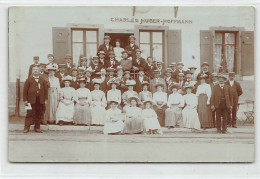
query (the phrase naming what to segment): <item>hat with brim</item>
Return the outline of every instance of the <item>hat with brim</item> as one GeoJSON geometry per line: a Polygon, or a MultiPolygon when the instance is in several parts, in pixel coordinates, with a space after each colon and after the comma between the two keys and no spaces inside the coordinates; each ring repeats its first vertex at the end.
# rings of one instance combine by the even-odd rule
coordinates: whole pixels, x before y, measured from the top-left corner
{"type": "Polygon", "coordinates": [[[177,66],[181,65],[184,66],[183,62],[179,62],[178,61],[177,66]]]}
{"type": "Polygon", "coordinates": [[[212,73],[211,76],[211,78],[217,78],[218,74],[216,73],[212,73]]]}
{"type": "Polygon", "coordinates": [[[117,65],[117,71],[122,70],[123,70],[123,68],[120,64],[118,67],[117,65]]]}
{"type": "Polygon", "coordinates": [[[177,90],[180,89],[180,85],[178,83],[174,83],[170,85],[169,90],[172,91],[175,87],[177,90]]]}
{"type": "MultiPolygon", "coordinates": [[[[57,71],[57,68],[53,65],[47,65],[46,68],[47,71],[57,71]]],[[[43,65],[42,67],[44,67],[43,65]]],[[[40,66],[41,66],[41,65],[40,64],[40,66]]]]}
{"type": "Polygon", "coordinates": [[[192,66],[187,68],[191,70],[192,69],[197,69],[197,67],[192,66]]]}
{"type": "Polygon", "coordinates": [[[39,56],[34,56],[33,59],[35,60],[39,60],[39,56]]]}
{"type": "Polygon", "coordinates": [[[71,59],[73,58],[69,55],[68,55],[63,59],[71,59]]]}
{"type": "Polygon", "coordinates": [[[185,90],[189,89],[193,89],[195,87],[193,85],[189,84],[187,85],[185,85],[184,88],[185,90]]]}
{"type": "Polygon", "coordinates": [[[128,99],[129,103],[133,100],[135,100],[137,103],[139,99],[137,98],[139,97],[133,96],[128,99]]]}
{"type": "Polygon", "coordinates": [[[81,57],[81,62],[84,62],[82,61],[86,62],[87,61],[87,57],[81,57]]]}
{"type": "Polygon", "coordinates": [[[190,74],[192,74],[190,70],[187,70],[185,73],[185,75],[190,74]]]}
{"type": "Polygon", "coordinates": [[[136,40],[136,37],[132,35],[130,35],[129,38],[129,40],[132,39],[136,40]]]}
{"type": "Polygon", "coordinates": [[[159,74],[160,73],[159,70],[154,70],[153,73],[155,74],[159,74]]]}
{"type": "Polygon", "coordinates": [[[104,51],[100,51],[99,50],[98,55],[103,54],[105,55],[106,53],[104,51]]]}
{"type": "Polygon", "coordinates": [[[137,49],[136,48],[135,53],[140,52],[141,53],[143,52],[139,49],[137,49]]]}
{"type": "Polygon", "coordinates": [[[59,66],[58,64],[59,68],[66,68],[66,64],[59,64],[59,66]]]}
{"type": "Polygon", "coordinates": [[[128,86],[135,86],[136,84],[135,80],[127,80],[125,85],[128,86]]]}
{"type": "Polygon", "coordinates": [[[148,81],[143,81],[143,83],[141,85],[142,89],[144,87],[142,86],[146,86],[144,85],[149,86],[150,85],[148,81]]]}
{"type": "Polygon", "coordinates": [[[115,104],[118,105],[119,104],[118,101],[113,100],[109,101],[110,106],[111,104],[115,104]]]}
{"type": "Polygon", "coordinates": [[[164,84],[160,82],[158,84],[157,82],[154,86],[156,89],[158,86],[162,86],[160,87],[164,88],[164,84]]]}
{"type": "Polygon", "coordinates": [[[175,67],[176,65],[175,61],[174,63],[173,61],[170,65],[170,67],[175,67]]]}
{"type": "Polygon", "coordinates": [[[116,84],[118,86],[119,85],[119,81],[115,78],[110,79],[107,83],[107,84],[111,86],[112,84],[116,84]]]}
{"type": "Polygon", "coordinates": [[[84,71],[86,72],[90,72],[91,73],[95,71],[94,69],[93,71],[91,67],[89,67],[84,71]]]}
{"type": "Polygon", "coordinates": [[[67,81],[71,82],[72,81],[72,77],[68,75],[69,76],[65,76],[63,79],[64,82],[67,81]]]}
{"type": "Polygon", "coordinates": [[[235,77],[235,72],[229,72],[229,77],[235,77]]]}
{"type": "Polygon", "coordinates": [[[217,77],[218,79],[222,79],[221,78],[225,80],[227,79],[223,74],[219,74],[217,77]]]}
{"type": "Polygon", "coordinates": [[[127,71],[124,72],[124,74],[130,74],[131,72],[127,70],[127,71]]]}
{"type": "Polygon", "coordinates": [[[171,68],[167,68],[166,70],[166,74],[168,72],[172,73],[172,69],[171,68]]]}
{"type": "Polygon", "coordinates": [[[108,70],[106,71],[110,72],[114,72],[115,70],[115,69],[110,67],[106,69],[108,70]]]}
{"type": "Polygon", "coordinates": [[[78,71],[85,71],[84,67],[78,67],[78,71]]]}
{"type": "Polygon", "coordinates": [[[48,54],[47,58],[51,57],[54,58],[54,55],[52,54],[48,54]]]}
{"type": "Polygon", "coordinates": [[[93,62],[95,60],[99,60],[99,57],[97,56],[93,56],[92,58],[93,62]]]}
{"type": "Polygon", "coordinates": [[[86,83],[86,79],[84,78],[80,78],[76,81],[78,81],[78,83],[86,83]]]}
{"type": "Polygon", "coordinates": [[[203,62],[201,65],[201,67],[205,66],[209,66],[209,63],[207,62],[203,62]]]}
{"type": "Polygon", "coordinates": [[[104,35],[104,39],[109,39],[110,40],[111,39],[110,36],[106,35],[105,37],[104,35]]]}
{"type": "Polygon", "coordinates": [[[122,54],[127,53],[128,55],[128,51],[124,50],[120,53],[122,54]]]}
{"type": "Polygon", "coordinates": [[[178,77],[184,77],[185,76],[184,73],[178,73],[178,77]]]}
{"type": "Polygon", "coordinates": [[[101,79],[97,78],[94,78],[92,81],[92,82],[94,85],[99,84],[99,86],[102,82],[101,79]]]}
{"type": "Polygon", "coordinates": [[[153,104],[152,100],[147,100],[142,103],[145,105],[148,103],[150,103],[152,106],[153,104]]]}
{"type": "Polygon", "coordinates": [[[72,67],[71,72],[75,71],[79,71],[78,70],[77,68],[73,68],[72,67]]]}
{"type": "Polygon", "coordinates": [[[206,74],[202,74],[199,76],[198,77],[199,80],[203,80],[204,78],[204,80],[208,78],[208,75],[206,74]]]}

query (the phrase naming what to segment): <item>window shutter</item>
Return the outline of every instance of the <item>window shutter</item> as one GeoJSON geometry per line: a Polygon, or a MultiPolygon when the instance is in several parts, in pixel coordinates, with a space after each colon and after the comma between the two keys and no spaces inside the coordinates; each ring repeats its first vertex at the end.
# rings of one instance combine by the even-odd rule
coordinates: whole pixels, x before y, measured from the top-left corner
{"type": "Polygon", "coordinates": [[[241,43],[242,41],[241,50],[242,71],[242,75],[245,76],[249,76],[254,75],[254,32],[252,31],[242,31],[241,34],[241,43]]]}
{"type": "Polygon", "coordinates": [[[213,38],[212,31],[208,30],[201,30],[200,33],[200,63],[202,64],[204,62],[208,62],[210,66],[209,69],[211,71],[213,71],[213,38]]]}
{"type": "Polygon", "coordinates": [[[61,63],[65,63],[65,61],[64,59],[67,54],[69,54],[69,40],[68,42],[69,37],[69,33],[68,28],[64,27],[53,27],[52,31],[53,33],[53,53],[56,63],[60,64],[61,63]]]}
{"type": "Polygon", "coordinates": [[[167,33],[167,63],[168,65],[172,63],[173,62],[178,62],[182,61],[182,47],[181,34],[181,30],[168,30],[167,33]]]}

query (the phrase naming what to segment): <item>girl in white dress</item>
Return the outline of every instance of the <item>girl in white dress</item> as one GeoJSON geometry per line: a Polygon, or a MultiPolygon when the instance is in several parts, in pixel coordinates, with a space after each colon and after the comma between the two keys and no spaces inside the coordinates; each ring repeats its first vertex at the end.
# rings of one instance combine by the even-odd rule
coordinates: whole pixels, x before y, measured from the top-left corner
{"type": "Polygon", "coordinates": [[[144,103],[145,109],[142,110],[142,114],[141,115],[144,120],[144,129],[150,134],[162,134],[161,126],[160,125],[157,116],[156,112],[151,108],[153,103],[151,100],[146,100],[148,101],[144,101],[144,103]]]}
{"type": "Polygon", "coordinates": [[[120,47],[121,43],[120,39],[116,39],[115,42],[116,47],[113,48],[115,54],[115,58],[119,63],[122,59],[122,51],[124,51],[124,49],[120,47]]]}
{"type": "Polygon", "coordinates": [[[144,101],[146,101],[150,99],[152,99],[152,94],[149,90],[148,92],[149,84],[147,81],[144,81],[141,86],[142,87],[142,91],[139,93],[139,97],[141,105],[141,108],[144,109],[144,101]]]}
{"type": "Polygon", "coordinates": [[[104,127],[103,133],[106,134],[120,134],[123,130],[124,128],[124,124],[122,119],[121,110],[117,108],[118,102],[116,101],[110,101],[110,109],[107,110],[106,117],[106,121],[104,127]]]}
{"type": "Polygon", "coordinates": [[[195,130],[193,129],[200,130],[200,122],[197,110],[198,100],[197,96],[196,95],[192,93],[193,86],[191,85],[187,85],[186,87],[185,85],[185,89],[187,93],[187,94],[183,96],[184,100],[185,108],[182,110],[183,122],[184,127],[190,129],[195,130]]]}
{"type": "Polygon", "coordinates": [[[106,109],[107,103],[106,99],[105,94],[103,91],[99,90],[101,82],[101,79],[93,79],[92,81],[94,85],[94,89],[95,90],[91,91],[91,100],[92,98],[91,104],[92,124],[93,125],[104,125],[106,118],[106,109]]]}
{"type": "Polygon", "coordinates": [[[60,100],[56,115],[57,121],[57,122],[59,125],[63,125],[64,123],[71,124],[73,123],[74,105],[75,88],[70,87],[70,83],[72,79],[72,77],[70,76],[65,76],[63,80],[65,87],[60,90],[60,96],[59,98],[60,100]]]}
{"type": "Polygon", "coordinates": [[[80,88],[79,87],[76,91],[75,98],[76,105],[75,103],[74,121],[74,125],[80,124],[85,125],[90,125],[91,123],[91,116],[90,103],[92,99],[91,98],[91,94],[89,89],[85,87],[86,83],[86,82],[85,78],[82,78],[78,80],[80,88]]]}

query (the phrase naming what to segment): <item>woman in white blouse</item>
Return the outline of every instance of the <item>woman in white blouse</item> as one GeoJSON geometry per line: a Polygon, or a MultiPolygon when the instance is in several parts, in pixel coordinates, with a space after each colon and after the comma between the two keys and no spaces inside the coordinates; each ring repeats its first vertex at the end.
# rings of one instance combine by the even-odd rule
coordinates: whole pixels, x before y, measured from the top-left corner
{"type": "Polygon", "coordinates": [[[198,100],[197,96],[196,95],[192,93],[192,91],[194,87],[193,85],[187,85],[186,84],[185,89],[187,93],[187,94],[183,96],[184,100],[185,107],[182,111],[183,121],[184,127],[192,130],[197,129],[195,130],[200,130],[200,128],[201,128],[199,119],[197,110],[198,100]]]}
{"type": "Polygon", "coordinates": [[[165,126],[165,111],[167,107],[167,93],[163,91],[164,84],[159,82],[160,83],[155,84],[154,86],[157,90],[153,95],[153,101],[154,105],[153,107],[155,111],[157,114],[160,125],[161,126],[165,126]]]}
{"type": "Polygon", "coordinates": [[[122,59],[122,56],[121,52],[125,50],[124,49],[120,47],[121,43],[120,39],[116,39],[115,42],[116,47],[113,48],[115,54],[115,58],[119,63],[122,59]]]}
{"type": "Polygon", "coordinates": [[[89,89],[87,88],[86,87],[86,82],[85,78],[82,78],[78,80],[78,81],[80,88],[77,89],[75,93],[75,99],[76,105],[75,103],[74,120],[74,125],[82,124],[83,125],[90,125],[91,123],[91,114],[90,103],[92,99],[91,98],[91,94],[89,89]]]}
{"type": "Polygon", "coordinates": [[[108,90],[107,95],[107,101],[109,104],[108,108],[110,108],[110,102],[112,101],[116,101],[118,104],[118,108],[121,109],[123,108],[120,106],[121,102],[121,91],[117,89],[117,86],[119,86],[119,80],[117,78],[113,78],[111,79],[107,82],[108,87],[109,86],[111,86],[111,90],[108,90]]]}
{"type": "Polygon", "coordinates": [[[199,81],[200,79],[200,84],[197,89],[196,94],[196,95],[198,98],[198,113],[201,125],[201,128],[205,129],[207,128],[211,128],[213,127],[212,114],[210,106],[211,93],[211,89],[210,85],[206,83],[205,78],[206,80],[207,76],[206,74],[202,74],[201,76],[198,76],[199,81]]]}
{"type": "Polygon", "coordinates": [[[60,83],[58,78],[54,76],[56,71],[57,71],[57,67],[53,65],[48,65],[47,64],[46,69],[48,72],[47,85],[48,83],[48,101],[47,101],[45,117],[44,124],[50,123],[51,124],[55,124],[56,120],[56,113],[58,105],[58,96],[60,88],[60,83]]]}

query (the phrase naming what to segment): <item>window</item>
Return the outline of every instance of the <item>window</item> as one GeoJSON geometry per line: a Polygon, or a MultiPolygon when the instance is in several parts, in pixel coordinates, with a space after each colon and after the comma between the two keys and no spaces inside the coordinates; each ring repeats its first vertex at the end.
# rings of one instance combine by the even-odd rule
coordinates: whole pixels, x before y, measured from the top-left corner
{"type": "Polygon", "coordinates": [[[153,57],[155,61],[163,61],[164,57],[164,37],[164,31],[140,31],[140,48],[142,51],[142,57],[146,59],[149,56],[153,57]]]}
{"type": "Polygon", "coordinates": [[[213,67],[215,72],[226,73],[236,71],[235,69],[236,65],[236,36],[237,32],[224,32],[216,31],[215,33],[215,37],[214,41],[215,45],[214,54],[214,58],[213,67]]]}
{"type": "Polygon", "coordinates": [[[78,65],[80,61],[79,61],[82,56],[86,56],[88,59],[97,54],[98,42],[98,32],[97,30],[89,29],[72,29],[72,46],[73,62],[78,65]]]}

